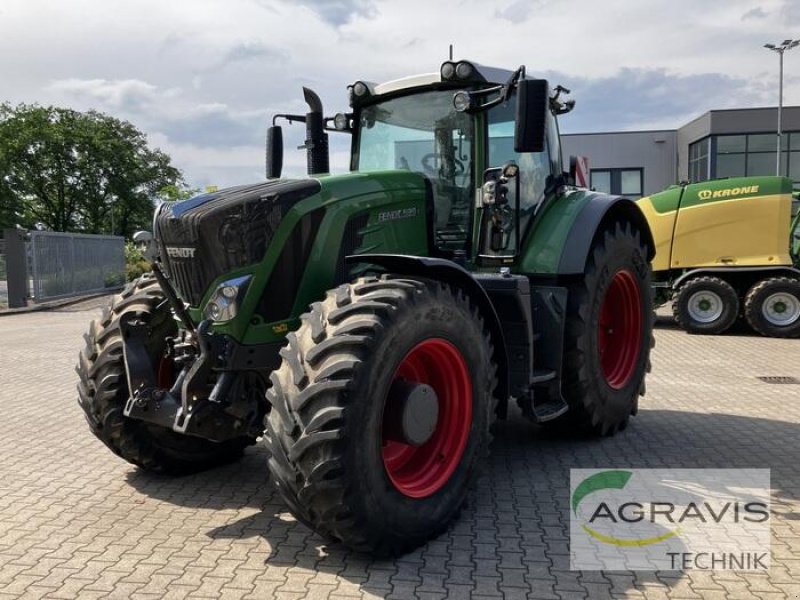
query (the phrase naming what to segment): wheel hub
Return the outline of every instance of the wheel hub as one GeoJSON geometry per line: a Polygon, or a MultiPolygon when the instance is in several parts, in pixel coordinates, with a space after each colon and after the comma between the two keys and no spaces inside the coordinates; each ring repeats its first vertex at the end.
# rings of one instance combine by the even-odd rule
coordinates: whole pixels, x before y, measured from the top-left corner
{"type": "Polygon", "coordinates": [[[399,377],[393,383],[387,399],[384,432],[384,439],[414,446],[421,446],[430,439],[436,428],[439,412],[439,402],[434,388],[428,384],[409,381],[399,377]]]}
{"type": "Polygon", "coordinates": [[[687,310],[691,318],[696,322],[705,324],[714,322],[722,316],[723,310],[723,302],[719,295],[709,290],[704,290],[694,293],[688,300],[687,310]]]}
{"type": "Polygon", "coordinates": [[[795,323],[800,317],[800,300],[792,294],[782,292],[778,292],[767,297],[763,304],[762,312],[765,319],[771,324],[777,326],[786,326],[795,323]]]}

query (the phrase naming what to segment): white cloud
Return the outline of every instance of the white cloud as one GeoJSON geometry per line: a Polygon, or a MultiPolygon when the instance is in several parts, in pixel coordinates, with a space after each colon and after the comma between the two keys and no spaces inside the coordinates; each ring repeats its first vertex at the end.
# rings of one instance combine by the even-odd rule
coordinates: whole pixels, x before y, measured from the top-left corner
{"type": "MultiPolygon", "coordinates": [[[[139,0],[135,2],[4,0],[0,9],[0,70],[4,75],[0,100],[63,104],[81,109],[96,108],[132,121],[170,154],[192,183],[234,184],[263,174],[263,137],[270,113],[304,111],[300,87],[305,84],[317,90],[331,113],[346,108],[345,85],[357,79],[382,80],[437,69],[452,42],[457,57],[469,57],[482,63],[510,67],[525,63],[532,74],[549,74],[571,84],[579,108],[564,123],[567,130],[593,130],[660,125],[673,126],[712,107],[774,104],[777,61],[761,45],[798,35],[794,27],[800,20],[797,0],[602,0],[498,0],[400,1],[394,0],[139,0]]],[[[786,104],[800,104],[799,50],[786,55],[786,104]]],[[[303,172],[304,156],[292,148],[302,142],[303,127],[286,128],[287,172],[303,172]]],[[[335,166],[346,169],[346,140],[332,136],[335,166]]]]}

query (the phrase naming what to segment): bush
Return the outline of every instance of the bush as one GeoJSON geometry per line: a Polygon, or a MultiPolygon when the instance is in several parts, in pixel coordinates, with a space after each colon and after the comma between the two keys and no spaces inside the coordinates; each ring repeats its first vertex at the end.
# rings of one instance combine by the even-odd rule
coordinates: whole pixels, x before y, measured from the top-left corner
{"type": "Polygon", "coordinates": [[[143,274],[152,270],[149,262],[144,256],[139,248],[133,242],[129,241],[125,245],[125,254],[126,270],[125,275],[128,281],[133,281],[143,274]]]}
{"type": "Polygon", "coordinates": [[[104,280],[104,286],[107,288],[111,288],[122,287],[125,283],[127,275],[122,273],[110,273],[105,275],[104,280]]]}

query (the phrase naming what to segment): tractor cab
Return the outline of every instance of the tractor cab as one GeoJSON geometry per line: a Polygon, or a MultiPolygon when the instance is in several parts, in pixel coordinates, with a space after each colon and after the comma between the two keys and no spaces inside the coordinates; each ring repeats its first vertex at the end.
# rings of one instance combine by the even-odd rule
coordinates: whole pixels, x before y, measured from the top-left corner
{"type": "MultiPolygon", "coordinates": [[[[402,170],[423,174],[430,187],[433,247],[441,256],[483,264],[512,261],[519,252],[520,245],[549,188],[562,176],[562,168],[556,114],[570,110],[575,103],[560,103],[557,96],[565,89],[558,86],[553,97],[545,80],[526,79],[524,66],[514,71],[485,67],[466,61],[443,63],[439,72],[408,77],[379,84],[359,80],[348,87],[351,111],[328,119],[315,118],[325,130],[351,134],[351,171],[363,173],[402,170]]],[[[309,175],[312,165],[328,161],[311,158],[315,151],[327,150],[327,134],[309,129],[313,115],[278,115],[291,121],[304,120],[308,127],[309,175]]],[[[268,136],[269,177],[278,177],[281,169],[274,157],[282,157],[281,137],[274,126],[268,136]]]]}

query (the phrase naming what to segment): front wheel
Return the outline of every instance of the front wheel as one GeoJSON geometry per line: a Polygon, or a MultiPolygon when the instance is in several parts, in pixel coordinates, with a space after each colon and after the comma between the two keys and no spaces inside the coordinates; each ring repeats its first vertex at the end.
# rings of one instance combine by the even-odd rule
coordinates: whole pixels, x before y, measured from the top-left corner
{"type": "Polygon", "coordinates": [[[328,292],[324,301],[313,304],[296,332],[288,335],[281,368],[274,372],[267,398],[272,408],[265,421],[265,443],[270,454],[269,468],[280,493],[295,516],[326,538],[375,555],[396,555],[421,544],[440,533],[456,515],[475,476],[477,463],[488,450],[489,426],[494,413],[495,369],[492,362],[492,347],[480,316],[462,292],[428,280],[384,278],[363,278],[328,292]]]}
{"type": "Polygon", "coordinates": [[[646,373],[649,369],[649,356],[652,345],[653,312],[647,251],[640,232],[630,222],[618,222],[596,234],[583,278],[569,289],[562,390],[570,409],[562,420],[601,435],[611,435],[625,428],[631,415],[637,410],[639,396],[644,394],[646,373]]]}
{"type": "Polygon", "coordinates": [[[763,280],[755,284],[748,292],[745,299],[745,316],[748,322],[755,331],[767,337],[795,338],[800,337],[800,280],[787,277],[776,277],[763,280]]]}
{"type": "Polygon", "coordinates": [[[124,416],[124,408],[129,396],[123,352],[120,322],[123,315],[133,312],[149,322],[149,335],[147,349],[154,369],[165,388],[172,384],[172,362],[165,359],[166,338],[176,335],[175,322],[156,279],[150,274],[146,274],[130,284],[116,297],[100,318],[92,322],[89,332],[84,336],[86,344],[80,353],[76,370],[79,376],[78,389],[78,402],[83,409],[91,430],[107,447],[127,461],[145,470],[176,475],[191,473],[230,462],[239,458],[247,445],[254,443],[252,438],[240,438],[221,443],[179,434],[169,429],[124,416]]]}

